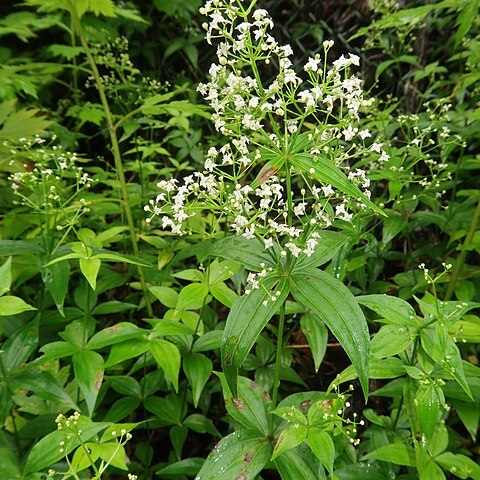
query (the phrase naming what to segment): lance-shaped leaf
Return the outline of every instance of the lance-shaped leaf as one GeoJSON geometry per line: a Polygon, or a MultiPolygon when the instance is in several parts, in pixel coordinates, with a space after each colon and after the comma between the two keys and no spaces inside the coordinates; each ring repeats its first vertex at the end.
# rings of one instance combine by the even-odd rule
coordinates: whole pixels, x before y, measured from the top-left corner
{"type": "Polygon", "coordinates": [[[223,439],[218,443],[210,454],[197,476],[196,480],[244,479],[254,479],[267,463],[270,459],[272,451],[272,446],[265,437],[261,436],[257,431],[245,429],[232,433],[223,439]]]}
{"type": "Polygon", "coordinates": [[[222,367],[233,396],[237,397],[237,371],[244,361],[264,327],[285,301],[289,291],[288,284],[284,278],[272,277],[264,280],[263,287],[254,290],[247,295],[240,297],[233,306],[227,319],[223,337],[222,352],[222,367]]]}
{"type": "Polygon", "coordinates": [[[211,246],[210,253],[213,256],[220,257],[240,263],[249,270],[254,271],[261,271],[264,267],[260,266],[263,263],[268,266],[273,266],[271,257],[266,253],[264,248],[257,239],[247,239],[241,236],[230,236],[217,241],[211,246]]]}
{"type": "Polygon", "coordinates": [[[101,355],[95,352],[89,351],[81,351],[74,354],[72,358],[76,378],[83,394],[87,405],[90,417],[92,416],[99,391],[103,380],[104,372],[104,361],[101,355]]]}
{"type": "Polygon", "coordinates": [[[306,268],[293,273],[290,280],[291,291],[295,299],[316,314],[330,329],[345,350],[357,372],[365,396],[368,396],[368,375],[370,351],[369,335],[367,323],[362,311],[352,294],[344,284],[325,272],[312,268],[306,268]]]}
{"type": "Polygon", "coordinates": [[[360,199],[364,204],[372,209],[377,213],[386,216],[384,212],[364,195],[359,188],[352,183],[348,179],[339,168],[335,166],[331,160],[320,155],[315,155],[315,161],[312,160],[312,155],[304,153],[296,153],[289,158],[292,165],[302,171],[309,174],[319,181],[325,184],[330,184],[341,192],[350,196],[356,199],[360,199]]]}

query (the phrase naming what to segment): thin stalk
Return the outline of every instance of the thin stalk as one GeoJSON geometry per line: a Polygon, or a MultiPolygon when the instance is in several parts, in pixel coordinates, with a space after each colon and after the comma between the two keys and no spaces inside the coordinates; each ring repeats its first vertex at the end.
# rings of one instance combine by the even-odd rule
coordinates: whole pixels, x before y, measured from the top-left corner
{"type": "MultiPolygon", "coordinates": [[[[468,253],[465,248],[458,257],[452,272],[452,275],[445,296],[446,301],[450,300],[453,294],[468,253]]],[[[463,244],[464,248],[465,247],[471,243],[477,227],[480,217],[480,199],[475,210],[466,238],[463,244]]]]}
{"type": "MultiPolygon", "coordinates": [[[[104,112],[111,143],[115,166],[119,181],[123,204],[130,236],[132,248],[135,256],[139,257],[140,254],[136,236],[136,231],[132,213],[129,202],[129,198],[121,154],[116,130],[105,91],[101,79],[97,66],[85,37],[83,31],[76,7],[73,1],[69,0],[70,10],[74,28],[80,40],[92,72],[104,112]]],[[[142,267],[138,264],[137,268],[147,310],[149,316],[153,316],[152,308],[149,300],[147,287],[142,267]]]]}
{"type": "Polygon", "coordinates": [[[276,352],[275,364],[274,379],[272,399],[273,404],[273,408],[275,408],[277,404],[278,396],[278,391],[280,384],[280,375],[281,357],[283,349],[283,339],[285,320],[285,301],[280,308],[279,317],[279,321],[276,352]]]}

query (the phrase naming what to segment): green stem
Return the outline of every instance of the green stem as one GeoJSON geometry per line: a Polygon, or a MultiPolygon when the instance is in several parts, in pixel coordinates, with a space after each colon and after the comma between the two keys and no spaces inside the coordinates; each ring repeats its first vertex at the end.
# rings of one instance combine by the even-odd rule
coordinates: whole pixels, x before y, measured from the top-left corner
{"type": "Polygon", "coordinates": [[[272,399],[273,404],[273,408],[275,408],[277,404],[278,396],[278,391],[280,384],[280,377],[281,357],[283,349],[283,339],[285,320],[285,301],[280,308],[279,317],[279,321],[276,352],[275,364],[274,379],[272,399]]]}
{"type": "MultiPolygon", "coordinates": [[[[69,2],[73,25],[79,38],[85,53],[92,72],[104,112],[111,143],[115,166],[119,181],[123,204],[130,236],[132,248],[135,256],[139,257],[140,254],[136,236],[136,231],[132,213],[129,202],[129,198],[121,154],[116,130],[105,91],[102,82],[96,63],[93,57],[85,37],[83,31],[76,7],[72,0],[68,0],[69,2]]],[[[149,316],[153,316],[152,308],[149,300],[147,287],[142,267],[139,264],[137,267],[146,306],[149,316]]]]}
{"type": "MultiPolygon", "coordinates": [[[[456,286],[468,252],[466,248],[464,248],[458,257],[454,267],[450,281],[445,296],[446,301],[450,300],[453,295],[456,286]]],[[[470,225],[467,235],[463,244],[464,247],[467,247],[472,241],[474,235],[480,218],[480,200],[479,200],[470,225]]]]}

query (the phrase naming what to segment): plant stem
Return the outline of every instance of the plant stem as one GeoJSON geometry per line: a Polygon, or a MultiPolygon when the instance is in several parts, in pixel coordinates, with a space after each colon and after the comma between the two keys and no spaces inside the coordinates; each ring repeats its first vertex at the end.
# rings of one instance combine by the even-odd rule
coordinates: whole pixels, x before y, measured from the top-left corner
{"type": "MultiPolygon", "coordinates": [[[[450,300],[453,295],[456,286],[468,252],[466,248],[464,248],[458,257],[454,267],[450,281],[445,296],[445,301],[450,300]]],[[[471,243],[477,227],[480,217],[480,200],[479,200],[473,216],[470,225],[467,235],[463,244],[464,247],[466,247],[471,243]]]]}
{"type": "Polygon", "coordinates": [[[272,399],[273,404],[273,408],[275,408],[277,404],[278,396],[278,391],[280,383],[280,375],[281,357],[283,349],[283,339],[285,320],[285,301],[280,308],[279,317],[279,321],[276,352],[275,364],[274,379],[272,399]]]}
{"type": "MultiPolygon", "coordinates": [[[[104,112],[111,143],[116,172],[119,180],[125,214],[130,235],[132,248],[135,256],[139,257],[140,254],[136,236],[136,231],[132,213],[130,206],[127,186],[117,134],[107,98],[97,66],[84,35],[79,16],[73,0],[69,0],[70,10],[74,27],[82,45],[92,72],[104,112]]],[[[138,264],[137,268],[147,310],[149,316],[153,316],[152,308],[149,300],[147,287],[142,267],[138,264]]]]}

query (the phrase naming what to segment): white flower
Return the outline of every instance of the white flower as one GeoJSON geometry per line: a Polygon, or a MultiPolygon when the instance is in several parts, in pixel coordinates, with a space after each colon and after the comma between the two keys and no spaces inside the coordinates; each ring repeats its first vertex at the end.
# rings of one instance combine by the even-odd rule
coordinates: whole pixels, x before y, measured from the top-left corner
{"type": "Polygon", "coordinates": [[[310,57],[304,67],[304,70],[308,72],[309,71],[317,72],[319,64],[320,64],[321,60],[319,57],[315,57],[315,58],[310,57]]]}

